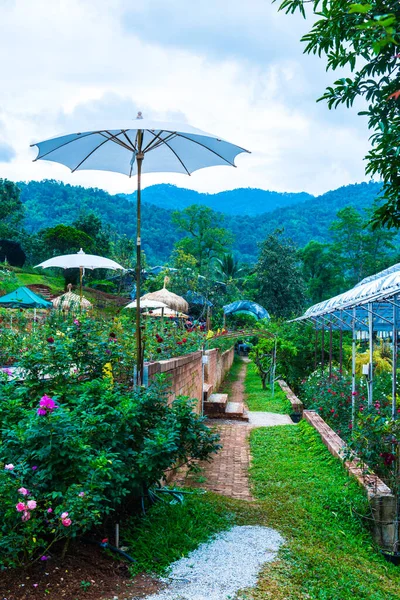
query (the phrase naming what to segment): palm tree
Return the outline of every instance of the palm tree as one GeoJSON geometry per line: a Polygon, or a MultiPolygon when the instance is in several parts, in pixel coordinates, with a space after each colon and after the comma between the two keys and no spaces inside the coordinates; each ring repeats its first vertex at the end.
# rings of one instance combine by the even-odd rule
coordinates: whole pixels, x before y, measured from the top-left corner
{"type": "Polygon", "coordinates": [[[227,253],[222,256],[222,259],[216,257],[217,264],[216,275],[224,281],[229,282],[237,279],[244,270],[244,269],[239,266],[238,260],[234,257],[232,253],[227,253]]]}

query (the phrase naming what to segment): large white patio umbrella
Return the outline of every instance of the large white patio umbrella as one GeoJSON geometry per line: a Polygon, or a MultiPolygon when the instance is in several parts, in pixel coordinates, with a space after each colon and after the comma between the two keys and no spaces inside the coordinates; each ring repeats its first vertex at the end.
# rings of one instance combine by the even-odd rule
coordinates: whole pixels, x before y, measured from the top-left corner
{"type": "Polygon", "coordinates": [[[49,259],[39,264],[34,267],[48,268],[59,267],[64,269],[75,268],[79,268],[80,276],[80,300],[82,304],[82,277],[84,269],[90,269],[91,270],[99,268],[114,270],[126,270],[116,262],[110,259],[95,255],[87,254],[81,249],[76,254],[62,255],[49,259]]]}
{"type": "Polygon", "coordinates": [[[141,174],[152,172],[177,172],[189,175],[196,170],[207,167],[220,165],[235,166],[234,160],[237,155],[248,151],[218,137],[185,124],[161,122],[144,119],[139,111],[137,119],[122,125],[112,125],[106,128],[92,128],[50,139],[32,145],[38,147],[38,154],[35,160],[47,160],[60,163],[70,168],[72,172],[79,170],[100,170],[117,172],[130,176],[137,175],[137,238],[136,285],[137,309],[136,313],[137,383],[141,384],[143,363],[140,322],[141,230],[141,174]]]}

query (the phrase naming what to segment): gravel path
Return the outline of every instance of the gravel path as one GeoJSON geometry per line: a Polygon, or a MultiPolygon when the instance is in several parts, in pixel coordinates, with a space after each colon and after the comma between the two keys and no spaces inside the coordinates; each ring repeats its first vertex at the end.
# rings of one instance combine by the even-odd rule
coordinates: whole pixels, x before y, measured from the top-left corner
{"type": "Polygon", "coordinates": [[[248,411],[249,421],[249,425],[256,427],[266,427],[280,425],[292,425],[294,424],[289,415],[268,412],[248,411]]]}
{"type": "Polygon", "coordinates": [[[230,531],[222,533],[215,538],[212,542],[200,545],[198,549],[192,552],[188,556],[174,563],[169,577],[163,580],[168,586],[164,590],[146,597],[147,600],[226,600],[233,597],[241,589],[254,586],[257,581],[258,574],[264,563],[273,561],[280,546],[284,541],[278,532],[272,529],[260,526],[235,526],[230,531]]]}

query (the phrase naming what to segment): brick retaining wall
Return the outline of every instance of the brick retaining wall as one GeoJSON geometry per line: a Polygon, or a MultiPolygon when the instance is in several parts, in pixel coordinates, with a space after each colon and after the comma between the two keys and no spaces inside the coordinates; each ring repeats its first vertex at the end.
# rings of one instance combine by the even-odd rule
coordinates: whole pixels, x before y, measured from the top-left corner
{"type": "MultiPolygon", "coordinates": [[[[187,355],[160,361],[148,363],[148,369],[149,379],[151,379],[157,374],[165,374],[169,376],[171,389],[169,395],[170,402],[177,396],[182,395],[197,399],[196,413],[200,414],[203,394],[202,359],[202,353],[199,351],[187,355]]],[[[204,374],[204,383],[210,383],[213,387],[213,391],[217,390],[231,366],[234,358],[234,349],[232,348],[222,353],[218,349],[214,349],[206,351],[208,358],[208,364],[205,365],[204,374]]]]}
{"type": "MultiPolygon", "coordinates": [[[[383,550],[389,552],[393,551],[393,545],[395,529],[394,523],[396,516],[396,503],[395,498],[390,489],[377,475],[372,472],[367,474],[363,468],[359,459],[350,460],[344,461],[344,465],[350,475],[356,478],[366,491],[373,515],[373,529],[372,533],[375,540],[383,550]]],[[[339,459],[343,460],[344,449],[346,444],[315,411],[309,410],[303,410],[303,416],[316,430],[320,434],[322,441],[326,446],[331,454],[339,459]]]]}
{"type": "Polygon", "coordinates": [[[293,413],[302,415],[304,406],[302,402],[294,393],[284,380],[278,380],[279,385],[282,390],[286,395],[291,404],[293,413]]]}

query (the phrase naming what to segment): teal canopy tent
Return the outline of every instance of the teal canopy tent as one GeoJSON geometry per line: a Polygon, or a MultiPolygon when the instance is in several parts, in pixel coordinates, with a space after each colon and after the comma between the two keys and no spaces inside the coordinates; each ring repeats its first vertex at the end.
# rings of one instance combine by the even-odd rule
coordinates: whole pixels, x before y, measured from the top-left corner
{"type": "Polygon", "coordinates": [[[0,297],[0,307],[11,308],[22,308],[47,309],[52,308],[52,304],[26,287],[21,287],[9,293],[4,296],[0,297]]]}

